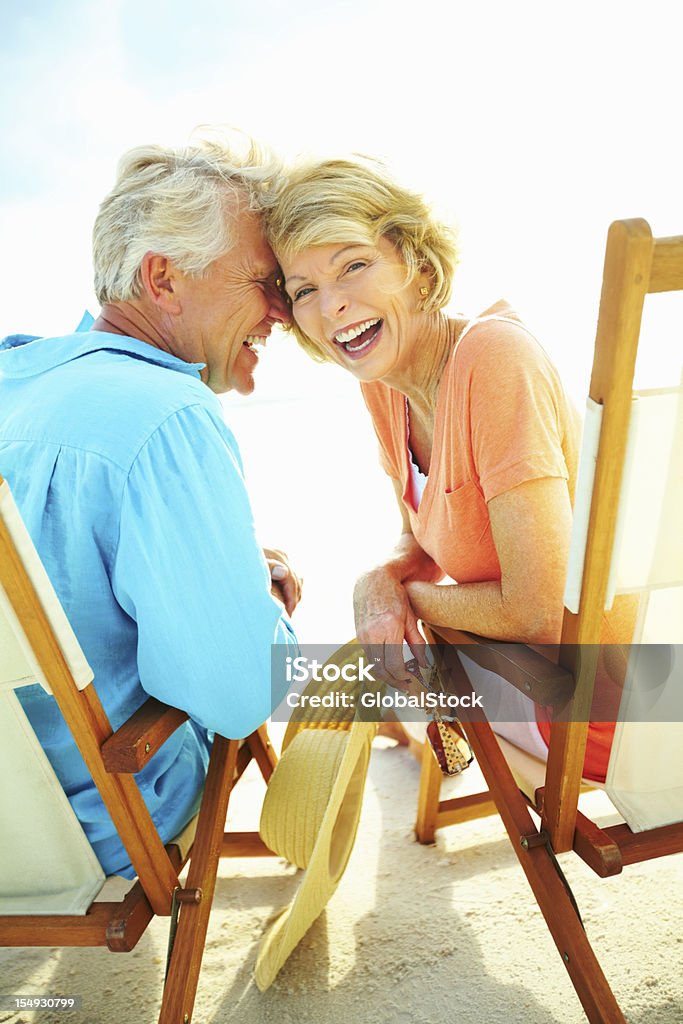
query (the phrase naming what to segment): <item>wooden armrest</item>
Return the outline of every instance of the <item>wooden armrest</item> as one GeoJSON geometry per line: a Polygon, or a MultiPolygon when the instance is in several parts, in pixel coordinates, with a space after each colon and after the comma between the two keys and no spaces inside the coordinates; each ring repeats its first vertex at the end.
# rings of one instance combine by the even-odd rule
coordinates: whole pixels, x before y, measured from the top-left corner
{"type": "Polygon", "coordinates": [[[467,632],[446,627],[428,625],[429,629],[437,643],[441,643],[461,649],[463,654],[482,667],[496,673],[539,705],[562,708],[573,696],[575,682],[571,673],[527,645],[500,641],[494,641],[467,632]]]}
{"type": "Polygon", "coordinates": [[[128,720],[105,741],[101,748],[101,752],[106,770],[110,773],[136,773],[143,768],[164,743],[189,716],[186,712],[166,705],[153,698],[149,698],[128,720]]]}

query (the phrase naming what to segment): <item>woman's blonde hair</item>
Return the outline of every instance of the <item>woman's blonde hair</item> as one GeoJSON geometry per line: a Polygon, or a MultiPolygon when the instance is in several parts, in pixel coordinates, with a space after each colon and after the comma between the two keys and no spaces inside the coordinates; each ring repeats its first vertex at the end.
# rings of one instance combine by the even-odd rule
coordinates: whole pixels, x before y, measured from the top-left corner
{"type": "MultiPolygon", "coordinates": [[[[309,247],[339,242],[377,244],[380,238],[386,238],[393,244],[405,264],[408,280],[425,270],[431,276],[431,288],[422,305],[423,310],[439,310],[449,302],[457,259],[456,236],[454,230],[437,220],[423,197],[399,185],[391,178],[381,163],[363,158],[359,160],[338,159],[303,163],[290,170],[265,214],[267,236],[279,260],[287,259],[309,247]]],[[[300,344],[315,360],[324,361],[330,357],[292,321],[292,330],[300,344]]]]}
{"type": "Polygon", "coordinates": [[[231,226],[240,202],[248,209],[261,210],[268,201],[268,195],[276,183],[281,169],[277,161],[248,137],[241,135],[241,146],[223,133],[217,132],[178,149],[149,144],[130,150],[120,159],[115,186],[101,204],[93,229],[93,257],[95,292],[100,303],[122,301],[139,297],[142,292],[140,268],[146,252],[156,252],[168,257],[185,273],[200,277],[209,265],[230,250],[234,242],[231,226]]]}

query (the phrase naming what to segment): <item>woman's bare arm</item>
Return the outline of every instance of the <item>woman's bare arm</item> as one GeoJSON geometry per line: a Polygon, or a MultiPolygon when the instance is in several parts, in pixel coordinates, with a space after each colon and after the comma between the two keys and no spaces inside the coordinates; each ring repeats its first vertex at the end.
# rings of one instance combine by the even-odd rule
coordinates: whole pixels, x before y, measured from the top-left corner
{"type": "Polygon", "coordinates": [[[440,586],[420,581],[406,583],[405,587],[415,616],[433,624],[458,628],[497,639],[541,644],[558,642],[561,627],[564,587],[571,529],[571,509],[566,481],[560,478],[543,478],[526,482],[491,500],[488,505],[493,538],[501,568],[501,581],[440,586]]]}

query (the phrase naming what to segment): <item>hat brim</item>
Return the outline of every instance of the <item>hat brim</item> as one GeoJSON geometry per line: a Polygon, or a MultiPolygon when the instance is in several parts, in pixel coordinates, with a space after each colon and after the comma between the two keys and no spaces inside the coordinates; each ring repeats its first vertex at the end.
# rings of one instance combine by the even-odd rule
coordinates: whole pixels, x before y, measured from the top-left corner
{"type": "Polygon", "coordinates": [[[271,778],[264,802],[261,819],[261,836],[268,847],[306,871],[295,898],[277,917],[261,941],[255,971],[256,983],[261,992],[268,988],[292,951],[320,914],[337,887],[352,852],[359,821],[372,741],[376,733],[376,724],[353,721],[345,728],[303,728],[292,737],[271,778]]]}

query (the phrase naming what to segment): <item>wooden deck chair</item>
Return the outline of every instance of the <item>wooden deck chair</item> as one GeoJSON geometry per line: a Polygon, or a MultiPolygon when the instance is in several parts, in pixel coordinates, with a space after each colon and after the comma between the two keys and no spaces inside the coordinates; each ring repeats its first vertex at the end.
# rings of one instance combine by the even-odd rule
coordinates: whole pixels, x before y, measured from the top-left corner
{"type": "Polygon", "coordinates": [[[2,856],[0,862],[0,946],[101,946],[115,952],[132,951],[154,914],[171,916],[169,959],[159,1021],[180,1024],[191,1019],[220,856],[272,855],[255,833],[223,834],[230,791],[253,757],[267,782],[277,761],[263,725],[242,742],[215,737],[198,817],[173,844],[163,845],[133,777],[188,716],[151,698],[115,733],[98,699],[91,671],[71,629],[12,498],[7,482],[0,477],[0,743],[2,856]],[[37,681],[56,698],[138,875],[123,901],[95,901],[104,881],[102,871],[13,690],[37,681]],[[189,859],[187,879],[182,886],[178,874],[189,859]]]}
{"type": "MultiPolygon", "coordinates": [[[[416,832],[421,842],[433,842],[435,829],[497,811],[500,815],[587,1016],[591,1022],[624,1022],[623,1016],[584,931],[573,896],[560,872],[554,854],[574,850],[600,877],[615,875],[630,864],[683,850],[683,780],[681,696],[683,692],[683,400],[680,371],[673,387],[637,392],[632,391],[644,309],[648,318],[663,299],[645,300],[650,293],[683,291],[683,236],[654,239],[645,220],[615,221],[608,234],[601,302],[576,500],[559,665],[521,645],[495,643],[440,626],[427,628],[428,639],[440,645],[470,645],[464,650],[476,663],[496,672],[539,704],[555,707],[547,765],[498,739],[485,719],[463,723],[489,790],[468,797],[439,801],[441,775],[428,748],[424,751],[416,832]],[[639,616],[625,679],[605,788],[625,822],[602,829],[577,810],[603,609],[610,608],[614,592],[639,593],[639,616]]],[[[454,671],[455,688],[472,689],[453,646],[440,646],[454,671]]],[[[678,358],[683,317],[678,317],[678,358]]]]}

